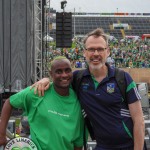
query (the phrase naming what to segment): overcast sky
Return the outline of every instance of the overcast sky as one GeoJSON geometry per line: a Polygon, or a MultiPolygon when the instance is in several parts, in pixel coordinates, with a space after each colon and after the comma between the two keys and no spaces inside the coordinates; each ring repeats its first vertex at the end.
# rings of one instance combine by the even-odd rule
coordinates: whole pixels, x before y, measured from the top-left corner
{"type": "MultiPolygon", "coordinates": [[[[88,12],[103,13],[101,12],[109,13],[113,13],[118,11],[119,12],[137,13],[150,13],[150,0],[67,0],[67,4],[65,10],[65,11],[70,12],[74,12],[74,7],[76,12],[88,12]]],[[[62,11],[60,3],[63,0],[50,0],[50,7],[56,9],[57,12],[62,11]]]]}

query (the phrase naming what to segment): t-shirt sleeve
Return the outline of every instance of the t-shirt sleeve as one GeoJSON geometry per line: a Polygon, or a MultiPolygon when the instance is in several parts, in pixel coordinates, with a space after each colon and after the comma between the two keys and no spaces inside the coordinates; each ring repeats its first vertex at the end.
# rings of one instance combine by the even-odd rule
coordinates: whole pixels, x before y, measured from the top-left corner
{"type": "Polygon", "coordinates": [[[126,91],[128,104],[134,103],[135,101],[140,100],[141,100],[141,97],[137,89],[136,84],[131,77],[127,72],[125,72],[125,76],[127,85],[127,87],[126,91]]]}
{"type": "Polygon", "coordinates": [[[10,97],[10,103],[13,107],[18,108],[22,108],[22,109],[26,106],[24,105],[26,100],[27,100],[27,96],[29,92],[29,88],[27,88],[15,94],[10,97]]]}
{"type": "Polygon", "coordinates": [[[37,99],[41,99],[38,97],[39,96],[34,94],[34,90],[30,90],[30,87],[27,87],[27,88],[15,94],[10,97],[10,103],[14,108],[18,108],[23,110],[27,115],[28,113],[29,112],[31,107],[36,107],[40,101],[37,99]]]}

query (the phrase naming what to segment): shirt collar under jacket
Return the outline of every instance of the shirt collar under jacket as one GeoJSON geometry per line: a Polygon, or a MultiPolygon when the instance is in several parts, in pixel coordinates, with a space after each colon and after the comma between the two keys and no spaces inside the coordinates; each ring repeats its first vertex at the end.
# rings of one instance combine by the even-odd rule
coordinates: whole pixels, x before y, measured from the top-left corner
{"type": "MultiPolygon", "coordinates": [[[[108,76],[106,77],[110,78],[115,76],[115,69],[111,67],[110,66],[107,62],[106,65],[108,68],[108,76]]],[[[83,76],[90,76],[90,73],[89,68],[87,68],[84,73],[83,76]]]]}

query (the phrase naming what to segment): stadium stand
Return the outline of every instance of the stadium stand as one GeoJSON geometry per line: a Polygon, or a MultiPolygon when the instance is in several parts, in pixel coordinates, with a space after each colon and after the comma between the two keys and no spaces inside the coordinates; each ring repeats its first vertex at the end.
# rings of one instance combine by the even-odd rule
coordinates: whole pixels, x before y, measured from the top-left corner
{"type": "MultiPolygon", "coordinates": [[[[115,37],[118,39],[122,39],[124,35],[131,35],[142,36],[142,34],[149,34],[150,32],[150,14],[149,16],[141,15],[122,15],[118,16],[112,15],[102,15],[98,14],[86,15],[81,14],[75,15],[73,13],[72,18],[72,31],[73,33],[75,28],[75,33],[72,34],[75,35],[84,35],[94,29],[99,27],[104,29],[105,33],[106,33],[115,37]],[[128,30],[127,28],[122,29],[123,31],[123,33],[122,34],[121,28],[115,29],[113,29],[113,24],[121,24],[119,25],[127,24],[128,26],[128,30]]],[[[55,28],[53,28],[50,33],[53,38],[55,39],[55,35],[56,33],[55,28]]],[[[52,24],[56,22],[56,20],[54,16],[51,21],[52,21],[52,24]]]]}

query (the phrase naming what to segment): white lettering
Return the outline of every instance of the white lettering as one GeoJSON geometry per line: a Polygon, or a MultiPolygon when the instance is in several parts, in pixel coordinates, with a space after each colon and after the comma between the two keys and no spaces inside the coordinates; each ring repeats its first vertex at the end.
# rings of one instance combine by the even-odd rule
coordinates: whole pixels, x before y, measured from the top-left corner
{"type": "Polygon", "coordinates": [[[61,116],[65,117],[69,117],[69,115],[60,113],[52,110],[48,110],[49,113],[51,113],[61,116]]]}

